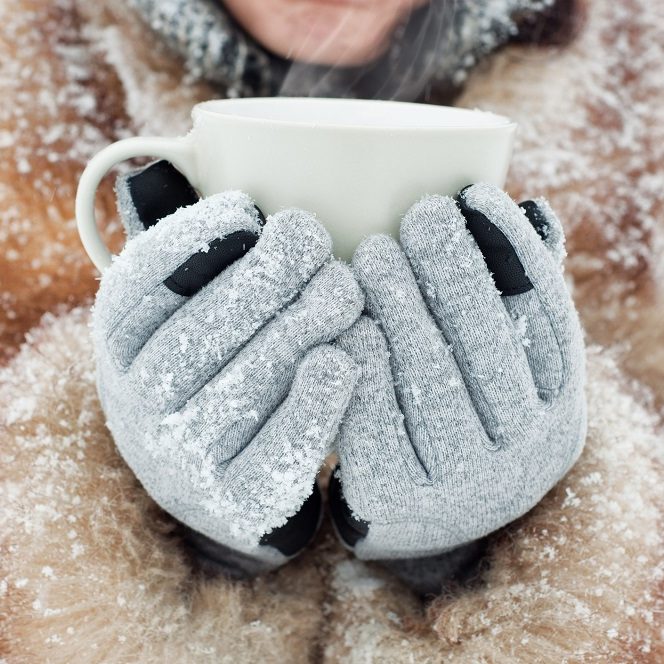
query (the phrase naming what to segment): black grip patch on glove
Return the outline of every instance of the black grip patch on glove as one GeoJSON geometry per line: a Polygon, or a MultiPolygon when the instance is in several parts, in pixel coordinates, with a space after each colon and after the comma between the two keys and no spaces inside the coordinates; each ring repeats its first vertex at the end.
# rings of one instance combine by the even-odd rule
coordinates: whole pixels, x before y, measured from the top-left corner
{"type": "MultiPolygon", "coordinates": [[[[167,161],[161,160],[147,166],[127,179],[129,190],[138,218],[146,229],[156,224],[161,219],[173,213],[178,209],[198,202],[199,196],[183,174],[167,161]]],[[[248,231],[237,231],[222,239],[218,238],[209,243],[207,250],[199,251],[178,267],[174,273],[164,281],[164,285],[172,291],[183,296],[191,296],[201,289],[230,265],[249,251],[257,242],[258,236],[248,231]]],[[[256,207],[261,227],[265,222],[265,217],[260,209],[256,207]]]]}
{"type": "Polygon", "coordinates": [[[536,202],[532,200],[527,200],[519,203],[519,207],[525,212],[526,216],[535,230],[543,241],[547,239],[549,227],[546,217],[536,202]]]}
{"type": "Polygon", "coordinates": [[[183,296],[190,296],[194,294],[206,285],[226,268],[249,251],[257,242],[258,236],[248,231],[241,230],[228,235],[222,239],[218,238],[210,242],[206,251],[199,251],[178,267],[174,273],[162,283],[172,291],[183,296]]]}
{"type": "Polygon", "coordinates": [[[470,207],[464,199],[464,188],[457,197],[456,201],[462,214],[466,220],[466,225],[483,255],[488,268],[492,274],[497,289],[504,295],[509,296],[525,293],[532,289],[533,285],[528,277],[516,252],[502,231],[495,226],[484,214],[470,207]]]}
{"type": "Polygon", "coordinates": [[[313,491],[296,514],[289,519],[287,523],[262,536],[260,544],[266,546],[272,546],[286,556],[293,556],[306,547],[313,538],[320,525],[322,514],[322,499],[320,490],[316,482],[314,484],[313,491]]]}
{"type": "Polygon", "coordinates": [[[362,539],[366,536],[369,530],[369,524],[365,521],[359,519],[354,516],[344,497],[340,479],[337,477],[338,473],[338,465],[332,474],[330,481],[328,495],[331,516],[338,534],[345,544],[352,548],[362,539]]]}
{"type": "Polygon", "coordinates": [[[199,196],[183,174],[179,171],[168,161],[162,160],[153,163],[127,178],[127,182],[130,194],[138,217],[145,229],[154,225],[161,219],[173,213],[180,208],[194,204],[199,200],[199,196]]]}

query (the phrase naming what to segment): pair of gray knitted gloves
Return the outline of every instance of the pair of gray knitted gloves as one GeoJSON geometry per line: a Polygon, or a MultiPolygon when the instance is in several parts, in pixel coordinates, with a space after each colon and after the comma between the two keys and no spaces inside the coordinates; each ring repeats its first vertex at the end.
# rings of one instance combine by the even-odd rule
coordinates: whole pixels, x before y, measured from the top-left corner
{"type": "Polygon", "coordinates": [[[299,553],[314,537],[324,511],[316,477],[325,458],[334,450],[340,458],[329,487],[330,512],[339,537],[360,559],[383,561],[421,593],[435,592],[445,578],[463,566],[483,537],[527,512],[560,480],[581,453],[586,431],[583,340],[577,316],[562,275],[563,235],[559,222],[543,199],[517,205],[498,188],[478,183],[463,190],[456,199],[430,195],[413,206],[402,221],[400,243],[388,236],[370,236],[357,249],[351,267],[334,259],[329,234],[311,214],[291,209],[265,219],[247,195],[230,191],[201,200],[171,164],[158,162],[117,181],[119,206],[130,240],[103,275],[94,309],[93,328],[101,403],[118,449],[154,501],[183,524],[185,535],[204,563],[237,579],[275,568],[299,553]]]}

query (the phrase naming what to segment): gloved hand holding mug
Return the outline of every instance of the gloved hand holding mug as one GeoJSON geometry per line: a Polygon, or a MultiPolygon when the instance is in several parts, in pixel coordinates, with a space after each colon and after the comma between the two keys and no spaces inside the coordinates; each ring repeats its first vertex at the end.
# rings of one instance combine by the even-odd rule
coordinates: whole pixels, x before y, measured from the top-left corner
{"type": "Polygon", "coordinates": [[[562,275],[563,233],[557,218],[543,200],[518,206],[496,187],[480,184],[465,188],[455,200],[435,195],[423,199],[406,214],[401,227],[401,245],[388,235],[371,236],[358,247],[353,260],[354,272],[366,295],[367,313],[337,343],[360,367],[358,383],[343,424],[338,445],[340,465],[332,480],[330,499],[333,518],[342,541],[362,559],[384,561],[423,594],[438,591],[442,580],[464,565],[479,539],[529,511],[562,477],[579,456],[585,439],[584,350],[580,325],[562,275]]]}
{"type": "Polygon", "coordinates": [[[219,194],[200,200],[184,178],[167,162],[158,162],[118,182],[119,208],[131,239],[103,275],[94,308],[93,327],[101,403],[119,451],[155,502],[185,525],[200,553],[230,576],[241,577],[274,568],[297,554],[312,539],[321,519],[321,502],[315,476],[331,447],[354,386],[356,368],[345,352],[328,344],[355,321],[363,308],[363,297],[349,267],[331,258],[331,241],[325,229],[309,214],[295,210],[282,211],[265,222],[249,197],[236,191],[219,194]]]}

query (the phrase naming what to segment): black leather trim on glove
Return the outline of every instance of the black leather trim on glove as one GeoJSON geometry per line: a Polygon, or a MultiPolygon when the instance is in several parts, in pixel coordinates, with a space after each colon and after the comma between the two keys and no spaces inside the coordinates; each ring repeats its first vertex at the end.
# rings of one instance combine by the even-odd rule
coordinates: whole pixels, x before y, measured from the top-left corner
{"type": "Polygon", "coordinates": [[[502,231],[489,221],[485,215],[469,206],[465,201],[464,194],[468,186],[458,193],[456,200],[460,210],[466,221],[467,227],[481,251],[494,280],[497,289],[504,295],[516,295],[530,291],[533,286],[524,269],[516,252],[502,231]]]}
{"type": "MultiPolygon", "coordinates": [[[[487,547],[487,539],[484,538],[443,553],[430,556],[404,559],[374,560],[395,575],[421,597],[439,594],[444,587],[465,583],[477,575],[487,547]]],[[[335,529],[343,544],[351,550],[368,533],[369,523],[354,516],[344,497],[337,466],[331,476],[328,492],[329,507],[335,529]]]]}
{"type": "Polygon", "coordinates": [[[209,577],[223,576],[232,580],[246,580],[267,572],[271,571],[272,567],[270,564],[225,546],[178,522],[182,535],[182,539],[192,559],[194,568],[209,577]]]}
{"type": "MultiPolygon", "coordinates": [[[[210,575],[221,575],[238,580],[248,579],[271,570],[272,566],[217,542],[180,523],[183,534],[183,540],[193,554],[196,565],[203,572],[210,575]]],[[[285,556],[289,558],[297,555],[312,541],[320,526],[323,514],[322,495],[318,486],[315,482],[312,492],[297,513],[282,526],[264,535],[260,541],[261,545],[274,547],[285,556]]]]}
{"type": "MultiPolygon", "coordinates": [[[[169,162],[163,160],[155,162],[132,174],[127,179],[129,192],[139,220],[146,229],[156,224],[161,219],[171,214],[180,208],[194,204],[200,197],[185,177],[169,162]]],[[[209,243],[207,250],[198,252],[192,256],[164,281],[164,285],[177,294],[185,296],[191,296],[201,289],[230,265],[249,251],[257,242],[258,236],[247,231],[239,231],[229,235],[223,239],[216,239],[209,243]]],[[[265,224],[265,215],[257,208],[260,221],[265,224]]]]}
{"type": "Polygon", "coordinates": [[[427,557],[403,559],[379,560],[375,561],[390,571],[414,591],[423,598],[440,594],[445,589],[460,585],[464,585],[480,575],[488,544],[488,540],[484,538],[466,544],[449,551],[427,557]]]}
{"type": "MultiPolygon", "coordinates": [[[[181,208],[198,202],[199,196],[189,182],[171,163],[162,160],[150,164],[126,176],[126,185],[138,222],[145,230],[155,225],[163,218],[181,208]]],[[[164,281],[164,285],[174,292],[184,296],[192,296],[235,261],[247,253],[257,243],[258,235],[245,231],[239,231],[221,239],[216,239],[209,243],[208,250],[195,253],[164,281]]],[[[233,579],[249,578],[272,569],[270,565],[223,545],[180,523],[183,539],[194,554],[197,566],[207,573],[224,575],[233,579]]],[[[295,515],[282,526],[264,535],[260,542],[264,546],[271,546],[288,558],[294,556],[307,546],[316,534],[322,520],[323,505],[320,490],[315,482],[312,492],[295,515]]],[[[260,223],[265,224],[265,215],[256,207],[260,223]]]]}
{"type": "Polygon", "coordinates": [[[337,464],[330,478],[328,493],[329,507],[333,524],[339,537],[346,546],[351,549],[362,539],[367,535],[369,527],[367,522],[359,519],[354,516],[344,497],[339,476],[339,467],[337,464]]]}

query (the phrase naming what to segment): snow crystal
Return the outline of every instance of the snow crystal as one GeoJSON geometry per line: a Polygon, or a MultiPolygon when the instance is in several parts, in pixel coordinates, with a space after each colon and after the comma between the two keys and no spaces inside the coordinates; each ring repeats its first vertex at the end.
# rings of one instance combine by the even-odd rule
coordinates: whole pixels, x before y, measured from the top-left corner
{"type": "Polygon", "coordinates": [[[5,413],[5,422],[8,426],[18,422],[30,419],[34,414],[37,402],[35,397],[31,395],[21,395],[12,403],[10,408],[5,413]]]}
{"type": "Polygon", "coordinates": [[[580,500],[577,495],[570,487],[566,487],[565,490],[566,495],[565,499],[563,503],[563,507],[576,507],[580,505],[580,500]]]}
{"type": "Polygon", "coordinates": [[[531,341],[527,335],[528,317],[525,315],[518,316],[518,314],[514,319],[514,328],[521,342],[524,347],[528,347],[531,345],[531,341]]]}
{"type": "Polygon", "coordinates": [[[334,584],[338,592],[343,593],[350,593],[355,596],[367,598],[384,586],[384,581],[372,575],[367,565],[358,560],[344,560],[336,565],[334,569],[334,584]]]}

